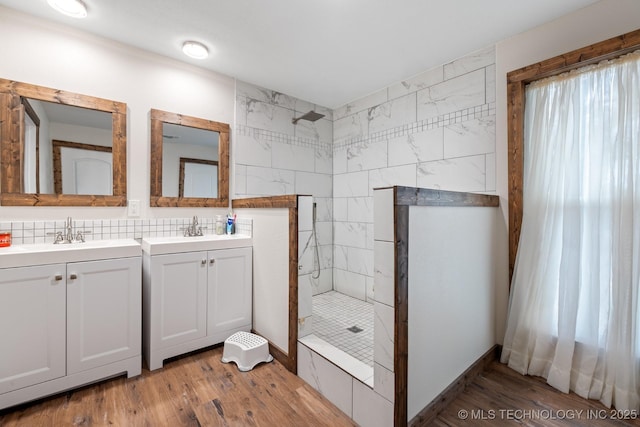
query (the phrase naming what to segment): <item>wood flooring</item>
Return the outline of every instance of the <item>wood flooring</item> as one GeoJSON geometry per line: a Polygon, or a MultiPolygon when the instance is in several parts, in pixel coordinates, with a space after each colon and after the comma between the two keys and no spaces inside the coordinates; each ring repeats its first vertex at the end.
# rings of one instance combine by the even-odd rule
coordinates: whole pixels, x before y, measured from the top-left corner
{"type": "Polygon", "coordinates": [[[250,372],[240,372],[234,363],[225,364],[220,361],[223,348],[219,347],[177,358],[164,364],[164,368],[151,372],[143,368],[143,375],[130,379],[119,377],[34,402],[0,411],[0,427],[25,426],[32,427],[89,426],[172,426],[329,426],[334,427],[355,425],[348,417],[301,379],[288,371],[277,361],[259,365],[250,372]]]}
{"type": "Polygon", "coordinates": [[[430,425],[439,426],[543,426],[640,426],[640,415],[637,411],[626,413],[607,408],[597,401],[584,399],[573,393],[565,394],[549,386],[543,378],[522,375],[504,365],[493,361],[463,392],[444,409],[430,425]]]}

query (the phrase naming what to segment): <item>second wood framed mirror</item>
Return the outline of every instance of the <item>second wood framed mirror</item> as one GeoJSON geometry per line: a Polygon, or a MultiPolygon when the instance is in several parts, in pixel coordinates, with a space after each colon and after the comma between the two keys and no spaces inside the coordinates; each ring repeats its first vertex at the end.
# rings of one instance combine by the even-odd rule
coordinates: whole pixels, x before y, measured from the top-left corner
{"type": "Polygon", "coordinates": [[[153,109],[150,113],[151,124],[150,189],[150,207],[229,207],[229,135],[230,129],[229,124],[153,109]]]}

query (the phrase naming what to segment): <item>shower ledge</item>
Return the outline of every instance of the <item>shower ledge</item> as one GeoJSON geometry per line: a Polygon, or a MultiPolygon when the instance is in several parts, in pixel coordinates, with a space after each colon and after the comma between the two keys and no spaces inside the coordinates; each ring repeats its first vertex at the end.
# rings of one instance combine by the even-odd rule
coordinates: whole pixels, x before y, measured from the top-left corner
{"type": "Polygon", "coordinates": [[[372,367],[330,344],[313,334],[297,339],[299,342],[325,358],[340,368],[366,385],[372,388],[374,387],[374,372],[372,367]]]}

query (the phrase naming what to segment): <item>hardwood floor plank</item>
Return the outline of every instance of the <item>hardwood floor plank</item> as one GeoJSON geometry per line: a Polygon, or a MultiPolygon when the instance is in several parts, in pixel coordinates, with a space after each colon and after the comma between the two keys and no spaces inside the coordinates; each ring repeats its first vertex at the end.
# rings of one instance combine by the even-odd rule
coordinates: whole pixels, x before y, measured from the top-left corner
{"type": "Polygon", "coordinates": [[[0,427],[116,426],[139,427],[178,426],[319,426],[334,427],[355,425],[347,416],[301,379],[288,371],[277,361],[259,365],[250,372],[240,372],[235,364],[221,363],[222,346],[187,355],[165,362],[164,368],[153,372],[144,369],[141,376],[129,379],[120,377],[33,402],[0,411],[0,427]]]}
{"type": "Polygon", "coordinates": [[[458,397],[449,404],[438,416],[431,425],[438,426],[450,426],[454,427],[518,425],[536,427],[599,426],[640,426],[640,414],[635,411],[630,419],[621,420],[611,417],[616,414],[615,409],[609,409],[597,401],[585,399],[573,393],[565,394],[548,385],[543,378],[524,376],[496,361],[490,364],[487,369],[475,378],[458,397]]]}

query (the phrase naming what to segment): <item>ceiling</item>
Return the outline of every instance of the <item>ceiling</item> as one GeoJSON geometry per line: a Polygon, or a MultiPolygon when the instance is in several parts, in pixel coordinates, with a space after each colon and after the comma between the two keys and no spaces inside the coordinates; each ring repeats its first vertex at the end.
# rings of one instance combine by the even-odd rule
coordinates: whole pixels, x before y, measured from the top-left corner
{"type": "Polygon", "coordinates": [[[199,66],[330,108],[335,108],[417,74],[596,2],[596,0],[399,0],[331,0],[315,1],[293,0],[84,0],[90,13],[86,19],[78,20],[57,13],[43,0],[0,0],[2,5],[199,66]],[[185,57],[180,50],[182,43],[190,38],[205,43],[212,53],[206,60],[195,60],[185,57]]]}

